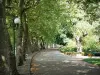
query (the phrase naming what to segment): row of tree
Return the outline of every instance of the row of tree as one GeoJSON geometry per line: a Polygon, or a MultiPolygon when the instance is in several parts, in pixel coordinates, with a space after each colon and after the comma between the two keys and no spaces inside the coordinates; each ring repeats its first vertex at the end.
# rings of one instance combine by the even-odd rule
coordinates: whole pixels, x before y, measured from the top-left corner
{"type": "Polygon", "coordinates": [[[57,32],[57,26],[60,22],[60,18],[59,18],[63,11],[63,6],[64,7],[62,2],[66,1],[65,0],[61,1],[62,0],[55,1],[57,0],[49,0],[51,1],[43,0],[0,0],[0,34],[1,34],[0,41],[0,75],[19,75],[19,74],[17,70],[17,66],[21,66],[25,60],[25,57],[26,51],[30,50],[34,51],[39,49],[39,43],[41,47],[42,50],[44,48],[44,44],[45,42],[49,42],[53,41],[57,32]],[[17,24],[15,27],[14,20],[15,17],[20,17],[20,24],[17,24]],[[16,47],[15,49],[12,47],[16,47]],[[61,6],[62,8],[60,8],[61,6]],[[16,35],[15,33],[16,31],[16,35]],[[15,35],[17,36],[14,36],[15,35]],[[14,51],[15,50],[17,51],[14,51]]]}
{"type": "MultiPolygon", "coordinates": [[[[19,73],[17,72],[17,66],[20,66],[23,65],[24,60],[25,61],[25,54],[26,54],[26,52],[33,52],[39,50],[39,49],[44,49],[45,48],[45,44],[48,44],[50,43],[53,42],[54,44],[55,40],[56,40],[56,43],[65,45],[66,43],[60,42],[60,41],[65,41],[66,42],[66,39],[65,38],[66,36],[61,34],[66,34],[68,38],[72,38],[75,37],[75,35],[80,36],[82,35],[84,36],[87,35],[83,32],[84,31],[86,30],[86,28],[83,28],[83,31],[81,31],[81,28],[82,28],[81,24],[79,22],[82,22],[83,23],[82,21],[87,21],[85,22],[86,25],[85,27],[90,26],[91,27],[89,24],[91,24],[92,26],[93,22],[95,22],[97,23],[100,22],[99,16],[100,17],[99,14],[100,11],[99,10],[100,9],[100,1],[99,0],[83,0],[83,1],[80,1],[80,0],[0,0],[0,73],[1,75],[18,75],[19,73]],[[14,20],[16,17],[20,17],[20,23],[16,25],[14,24],[14,20]],[[86,24],[86,22],[88,22],[89,24],[86,24]],[[64,40],[63,39],[61,39],[61,37],[64,38],[64,40]],[[17,33],[15,34],[15,32],[17,33]],[[73,32],[76,32],[76,33],[73,32]]],[[[98,26],[100,26],[100,25],[96,26],[98,28],[96,29],[98,34],[99,30],[98,26]]],[[[79,43],[81,44],[81,41],[78,40],[79,43]]]]}

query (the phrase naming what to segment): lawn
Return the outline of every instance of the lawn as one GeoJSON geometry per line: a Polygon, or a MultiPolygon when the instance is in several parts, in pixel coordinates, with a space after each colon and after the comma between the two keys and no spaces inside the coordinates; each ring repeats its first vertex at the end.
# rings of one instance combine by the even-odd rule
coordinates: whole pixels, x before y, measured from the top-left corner
{"type": "Polygon", "coordinates": [[[83,61],[93,64],[100,66],[100,58],[87,58],[83,60],[83,61]]]}

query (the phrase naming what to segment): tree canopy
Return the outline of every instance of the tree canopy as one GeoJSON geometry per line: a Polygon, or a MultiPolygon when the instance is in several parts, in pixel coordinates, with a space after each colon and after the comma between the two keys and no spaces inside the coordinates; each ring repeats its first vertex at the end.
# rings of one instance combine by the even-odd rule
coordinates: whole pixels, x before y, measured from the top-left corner
{"type": "MultiPolygon", "coordinates": [[[[9,44],[10,45],[9,49],[11,54],[7,56],[12,56],[14,60],[13,61],[15,62],[12,68],[15,67],[14,70],[16,70],[16,63],[17,65],[17,66],[21,66],[25,60],[25,54],[29,51],[33,52],[38,50],[41,49],[41,50],[45,48],[45,46],[51,43],[54,43],[66,46],[67,46],[69,50],[69,47],[75,47],[79,45],[85,50],[86,49],[94,48],[95,49],[99,49],[100,37],[100,0],[0,0],[3,1],[3,5],[1,4],[2,8],[0,7],[2,13],[4,12],[3,16],[1,15],[0,19],[2,19],[3,17],[4,22],[3,24],[0,20],[0,24],[5,27],[9,34],[9,36],[8,38],[10,42],[6,44],[9,44]],[[16,24],[15,25],[14,20],[16,17],[20,18],[20,23],[16,24]],[[16,57],[16,61],[15,59],[16,57]]],[[[6,34],[6,33],[2,31],[1,34],[6,34]]],[[[2,37],[0,40],[4,41],[4,39],[2,37]]],[[[10,60],[11,62],[11,58],[9,58],[10,60]]],[[[5,52],[8,51],[7,49],[5,52]]]]}

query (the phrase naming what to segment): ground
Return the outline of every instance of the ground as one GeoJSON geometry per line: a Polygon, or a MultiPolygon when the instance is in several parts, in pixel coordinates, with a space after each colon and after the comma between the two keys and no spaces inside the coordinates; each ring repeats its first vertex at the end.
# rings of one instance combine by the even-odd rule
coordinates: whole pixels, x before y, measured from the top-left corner
{"type": "MultiPolygon", "coordinates": [[[[64,54],[57,50],[51,49],[53,50],[48,49],[50,50],[44,50],[40,52],[37,53],[37,55],[36,53],[32,59],[31,64],[31,69],[29,66],[28,69],[26,66],[26,70],[27,69],[29,70],[23,72],[23,75],[30,75],[28,74],[35,75],[100,75],[100,67],[99,67],[95,65],[90,64],[83,61],[81,60],[84,58],[78,58],[74,56],[69,56],[64,54]]],[[[25,68],[25,67],[24,66],[23,71],[25,68]]],[[[29,59],[28,57],[27,60],[29,59]]],[[[21,67],[20,70],[21,72],[21,67]]],[[[32,55],[30,56],[32,57],[32,55]]]]}

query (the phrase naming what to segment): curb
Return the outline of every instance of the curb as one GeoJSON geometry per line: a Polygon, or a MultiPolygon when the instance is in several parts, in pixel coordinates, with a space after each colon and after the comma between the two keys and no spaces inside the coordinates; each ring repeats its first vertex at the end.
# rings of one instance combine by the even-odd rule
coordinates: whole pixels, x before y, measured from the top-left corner
{"type": "Polygon", "coordinates": [[[35,51],[37,52],[33,53],[30,63],[30,69],[29,67],[30,71],[30,75],[32,75],[31,71],[31,67],[32,65],[31,64],[33,60],[33,59],[37,54],[41,52],[42,51],[35,51]]]}

